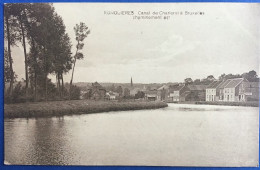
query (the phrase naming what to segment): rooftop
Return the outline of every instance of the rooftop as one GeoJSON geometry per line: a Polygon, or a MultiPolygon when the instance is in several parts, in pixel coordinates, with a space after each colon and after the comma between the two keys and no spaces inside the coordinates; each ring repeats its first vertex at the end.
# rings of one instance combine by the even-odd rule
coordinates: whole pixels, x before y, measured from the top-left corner
{"type": "Polygon", "coordinates": [[[188,85],[188,88],[192,91],[202,91],[206,89],[207,85],[188,85]]]}
{"type": "Polygon", "coordinates": [[[175,86],[170,89],[170,92],[176,91],[180,91],[185,85],[178,85],[180,86],[175,86]]]}
{"type": "Polygon", "coordinates": [[[243,86],[246,88],[259,88],[259,82],[243,82],[243,86]]]}
{"type": "Polygon", "coordinates": [[[239,85],[244,79],[242,78],[238,78],[234,79],[230,79],[230,82],[223,88],[233,88],[239,85]]]}
{"type": "Polygon", "coordinates": [[[169,89],[169,86],[167,85],[163,85],[162,87],[158,88],[158,90],[169,89]]]}
{"type": "Polygon", "coordinates": [[[223,89],[221,88],[225,88],[225,86],[232,80],[230,79],[229,79],[225,81],[222,81],[218,87],[218,88],[223,89]]]}
{"type": "Polygon", "coordinates": [[[213,81],[212,83],[207,86],[207,88],[216,88],[223,82],[221,81],[213,81]]]}
{"type": "Polygon", "coordinates": [[[157,95],[157,91],[155,90],[148,90],[150,91],[145,91],[145,94],[153,95],[157,95]]]}

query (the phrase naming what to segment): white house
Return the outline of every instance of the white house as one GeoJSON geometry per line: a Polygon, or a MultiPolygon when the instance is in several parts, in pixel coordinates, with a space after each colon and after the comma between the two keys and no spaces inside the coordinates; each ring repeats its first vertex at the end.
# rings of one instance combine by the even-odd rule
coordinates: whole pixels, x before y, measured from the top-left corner
{"type": "Polygon", "coordinates": [[[219,100],[218,95],[219,97],[218,92],[218,86],[221,85],[222,81],[214,81],[210,84],[209,85],[208,87],[207,85],[206,92],[206,101],[217,101],[219,100]]]}
{"type": "Polygon", "coordinates": [[[119,97],[119,93],[114,92],[110,91],[105,94],[108,96],[109,100],[115,100],[119,97]]]}

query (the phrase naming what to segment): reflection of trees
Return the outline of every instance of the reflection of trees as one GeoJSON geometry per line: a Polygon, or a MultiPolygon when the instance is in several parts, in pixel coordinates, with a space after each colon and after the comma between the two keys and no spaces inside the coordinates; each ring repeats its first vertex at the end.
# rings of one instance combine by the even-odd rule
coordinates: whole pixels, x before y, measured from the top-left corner
{"type": "Polygon", "coordinates": [[[64,159],[64,148],[63,150],[64,145],[63,140],[64,142],[64,133],[66,133],[64,130],[64,119],[62,118],[39,118],[41,119],[36,119],[35,125],[34,136],[35,142],[33,145],[34,149],[32,151],[32,155],[34,155],[34,163],[37,164],[50,164],[54,165],[59,164],[59,165],[66,164],[66,163],[64,159]]]}

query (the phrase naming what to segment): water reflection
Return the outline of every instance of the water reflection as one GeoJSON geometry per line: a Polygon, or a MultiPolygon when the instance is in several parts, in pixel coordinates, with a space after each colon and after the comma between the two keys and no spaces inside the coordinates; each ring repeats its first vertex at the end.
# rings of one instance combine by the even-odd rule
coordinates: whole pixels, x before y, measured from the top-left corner
{"type": "Polygon", "coordinates": [[[231,165],[241,162],[246,165],[250,165],[257,162],[258,149],[251,148],[258,148],[258,108],[225,106],[193,105],[184,105],[170,104],[168,108],[164,108],[156,110],[147,110],[116,112],[112,112],[97,114],[31,119],[6,119],[4,123],[5,129],[5,160],[12,164],[61,165],[157,165],[191,165],[206,166],[213,162],[222,165],[228,164],[231,165]],[[250,161],[245,162],[246,159],[250,161]]]}

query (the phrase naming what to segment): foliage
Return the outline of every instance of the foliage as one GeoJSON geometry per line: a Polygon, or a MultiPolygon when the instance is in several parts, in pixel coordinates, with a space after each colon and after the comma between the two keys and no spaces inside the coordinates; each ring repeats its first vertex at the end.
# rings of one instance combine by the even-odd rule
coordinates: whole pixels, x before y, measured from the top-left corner
{"type": "Polygon", "coordinates": [[[135,99],[140,99],[145,97],[145,93],[141,91],[138,91],[135,95],[135,99]]]}
{"type": "Polygon", "coordinates": [[[192,84],[193,82],[194,81],[190,78],[187,78],[184,80],[185,84],[192,84]]]}
{"type": "Polygon", "coordinates": [[[123,94],[123,90],[122,86],[118,86],[116,89],[116,92],[119,93],[120,98],[123,94]]]}
{"type": "Polygon", "coordinates": [[[127,88],[125,88],[124,91],[124,97],[126,97],[130,96],[130,90],[127,88]]]}
{"type": "Polygon", "coordinates": [[[84,58],[84,56],[82,52],[80,51],[83,49],[84,45],[84,39],[90,34],[90,30],[89,29],[86,25],[85,23],[81,22],[79,23],[81,24],[76,24],[76,26],[74,28],[77,44],[76,47],[76,52],[74,56],[73,65],[72,74],[70,84],[70,92],[71,94],[73,78],[75,66],[77,59],[79,60],[84,58]]]}
{"type": "MultiPolygon", "coordinates": [[[[10,64],[8,56],[8,52],[7,49],[4,49],[4,83],[7,84],[5,83],[10,83],[11,79],[11,71],[10,64]]],[[[14,82],[17,77],[17,75],[15,73],[14,71],[14,82]]],[[[12,63],[14,62],[12,61],[11,61],[12,63]]]]}
{"type": "Polygon", "coordinates": [[[74,85],[73,85],[71,89],[71,99],[74,100],[79,100],[80,98],[80,88],[74,85]]]}
{"type": "MultiPolygon", "coordinates": [[[[73,59],[71,55],[71,47],[72,47],[69,36],[66,32],[65,26],[61,17],[56,13],[52,4],[48,3],[14,3],[12,4],[5,4],[5,39],[8,43],[8,48],[5,52],[5,82],[10,82],[10,89],[15,77],[12,68],[12,59],[10,47],[16,45],[21,42],[24,48],[26,84],[25,88],[26,94],[26,98],[30,99],[31,95],[27,95],[29,91],[34,94],[34,101],[44,100],[51,100],[59,98],[63,98],[63,94],[66,91],[63,82],[63,74],[66,74],[72,67],[73,59]],[[56,74],[58,78],[58,90],[55,86],[48,78],[48,74],[56,74]],[[29,45],[29,53],[26,52],[26,45],[29,45]],[[26,37],[28,44],[24,42],[26,37]],[[27,88],[30,81],[30,89],[27,88]]],[[[9,98],[12,98],[13,94],[5,94],[10,95],[9,98]]]]}

